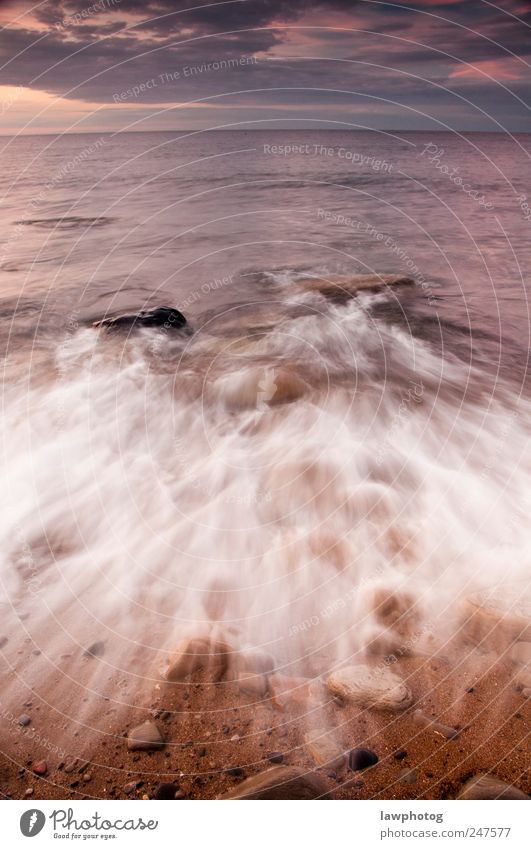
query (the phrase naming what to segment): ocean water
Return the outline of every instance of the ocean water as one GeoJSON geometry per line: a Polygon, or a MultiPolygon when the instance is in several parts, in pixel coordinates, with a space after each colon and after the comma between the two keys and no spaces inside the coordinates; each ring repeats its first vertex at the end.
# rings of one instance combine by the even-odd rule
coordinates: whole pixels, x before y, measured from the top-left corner
{"type": "Polygon", "coordinates": [[[157,680],[176,641],[187,634],[214,632],[241,646],[267,647],[285,672],[318,675],[377,649],[437,651],[458,632],[464,599],[473,591],[505,587],[526,598],[531,546],[531,409],[528,378],[531,239],[529,136],[406,134],[308,131],[4,137],[0,145],[2,421],[0,540],[0,586],[7,669],[16,670],[6,686],[7,700],[23,686],[73,688],[78,654],[97,638],[107,646],[88,689],[121,702],[114,683],[122,676],[138,694],[157,680]],[[178,306],[188,318],[191,333],[100,333],[90,326],[98,317],[160,305],[178,306]],[[305,279],[383,273],[409,274],[417,284],[333,300],[307,288],[305,279]],[[394,598],[407,628],[378,616],[374,599],[394,598]]]}

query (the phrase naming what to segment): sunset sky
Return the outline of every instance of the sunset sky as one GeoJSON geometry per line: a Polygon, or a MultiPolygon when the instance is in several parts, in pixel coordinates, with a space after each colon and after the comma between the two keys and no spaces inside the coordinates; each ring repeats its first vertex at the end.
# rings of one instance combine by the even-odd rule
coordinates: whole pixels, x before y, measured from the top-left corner
{"type": "Polygon", "coordinates": [[[422,130],[530,131],[531,1],[505,0],[502,5],[481,0],[422,1],[411,5],[373,0],[229,0],[207,4],[200,0],[48,0],[35,4],[24,0],[0,0],[0,133],[184,129],[211,127],[357,127],[422,130]]]}

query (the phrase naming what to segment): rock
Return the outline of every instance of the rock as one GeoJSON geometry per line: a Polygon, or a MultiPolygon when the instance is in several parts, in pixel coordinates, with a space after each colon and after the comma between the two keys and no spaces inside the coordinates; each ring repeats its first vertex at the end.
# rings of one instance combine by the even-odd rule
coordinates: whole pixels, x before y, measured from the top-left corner
{"type": "Polygon", "coordinates": [[[250,650],[240,653],[238,660],[239,670],[246,672],[253,672],[259,674],[265,675],[273,673],[276,667],[276,662],[274,657],[268,652],[261,650],[250,650]]]}
{"type": "Polygon", "coordinates": [[[218,798],[225,799],[252,799],[275,800],[323,799],[329,796],[328,786],[324,778],[314,773],[295,766],[274,766],[242,782],[233,790],[218,798]]]}
{"type": "Polygon", "coordinates": [[[297,286],[307,291],[317,291],[326,296],[344,297],[353,295],[360,291],[382,289],[387,286],[414,285],[414,280],[404,275],[378,274],[368,275],[339,276],[328,278],[305,278],[297,281],[297,286]]]}
{"type": "Polygon", "coordinates": [[[524,688],[526,689],[522,690],[522,696],[527,699],[530,699],[531,697],[531,688],[524,688]]]}
{"type": "Polygon", "coordinates": [[[123,788],[124,793],[128,794],[135,791],[135,790],[139,787],[144,783],[140,780],[136,780],[138,781],[133,781],[126,784],[123,788]]]}
{"type": "Polygon", "coordinates": [[[178,784],[172,783],[161,783],[157,788],[153,797],[158,800],[171,800],[175,799],[175,795],[180,789],[178,784]]]}
{"type": "Polygon", "coordinates": [[[403,710],[410,706],[413,700],[412,693],[404,681],[385,667],[374,669],[365,665],[358,665],[340,669],[330,675],[327,680],[328,691],[343,701],[363,707],[381,710],[398,711],[403,710]]]}
{"type": "Polygon", "coordinates": [[[353,771],[360,771],[375,765],[379,760],[378,756],[370,750],[363,748],[355,748],[350,751],[349,756],[349,768],[353,771]]]}
{"type": "Polygon", "coordinates": [[[181,329],[187,326],[187,321],[183,314],[178,310],[174,308],[164,307],[159,307],[154,309],[131,314],[124,314],[113,317],[105,318],[94,323],[92,327],[116,330],[132,329],[138,327],[155,327],[167,330],[181,329]]]}
{"type": "Polygon", "coordinates": [[[32,770],[36,775],[43,776],[47,773],[47,764],[45,760],[41,760],[33,763],[32,766],[32,770]]]}
{"type": "Polygon", "coordinates": [[[531,688],[531,666],[525,666],[518,670],[515,676],[515,683],[519,689],[527,689],[531,688]]]}
{"type": "Polygon", "coordinates": [[[264,675],[245,672],[240,672],[238,676],[238,685],[241,692],[256,699],[262,699],[268,694],[268,682],[266,676],[264,675]]]}
{"type": "Polygon", "coordinates": [[[317,764],[321,766],[325,766],[331,769],[340,769],[346,764],[346,756],[345,751],[339,744],[331,732],[325,732],[315,730],[304,734],[304,744],[306,749],[317,764]]]}
{"type": "Polygon", "coordinates": [[[241,767],[232,767],[226,769],[226,773],[234,777],[242,777],[246,774],[245,773],[244,769],[241,767]]]}
{"type": "Polygon", "coordinates": [[[64,768],[64,772],[66,773],[70,773],[74,772],[77,768],[79,764],[79,760],[76,758],[67,763],[64,768]]]}
{"type": "Polygon", "coordinates": [[[20,726],[24,727],[28,726],[31,722],[31,717],[26,714],[22,714],[19,718],[18,723],[20,726]]]}
{"type": "Polygon", "coordinates": [[[105,649],[105,643],[102,641],[96,641],[89,646],[84,652],[84,656],[89,657],[94,657],[103,656],[105,649]]]}
{"type": "Polygon", "coordinates": [[[415,770],[411,769],[405,769],[400,772],[398,776],[398,780],[402,783],[409,784],[413,784],[417,782],[417,775],[415,770]]]}
{"type": "Polygon", "coordinates": [[[164,745],[164,740],[158,727],[154,722],[148,721],[130,730],[128,737],[128,750],[133,751],[137,750],[146,751],[161,749],[164,745]]]}
{"type": "Polygon", "coordinates": [[[309,387],[298,375],[284,367],[273,366],[247,369],[231,374],[220,381],[221,394],[226,407],[230,412],[236,412],[244,410],[255,409],[259,412],[264,412],[270,407],[291,403],[300,398],[308,391],[309,387]]]}
{"type": "Polygon", "coordinates": [[[181,682],[194,673],[200,671],[207,671],[210,681],[219,681],[228,670],[231,657],[235,652],[231,646],[223,641],[206,638],[194,638],[182,640],[177,646],[176,650],[170,661],[169,667],[166,674],[166,680],[173,683],[181,682]]]}
{"type": "Polygon", "coordinates": [[[272,752],[265,755],[268,761],[273,764],[279,764],[283,763],[284,757],[283,752],[272,752]]]}
{"type": "Polygon", "coordinates": [[[503,587],[495,587],[490,590],[477,593],[467,598],[464,604],[462,630],[464,635],[469,641],[486,649],[504,650],[514,642],[526,642],[531,640],[531,603],[528,586],[522,583],[521,587],[515,586],[509,590],[503,587]]]}
{"type": "Polygon", "coordinates": [[[455,739],[459,736],[459,730],[449,726],[447,726],[427,716],[419,709],[413,712],[413,721],[420,726],[431,730],[448,740],[455,739]]]}
{"type": "Polygon", "coordinates": [[[33,795],[34,791],[34,789],[32,788],[27,788],[24,795],[27,797],[33,795]]]}
{"type": "Polygon", "coordinates": [[[515,664],[524,666],[528,665],[531,666],[531,642],[525,642],[521,641],[515,643],[511,648],[509,654],[510,658],[515,664]]]}
{"type": "Polygon", "coordinates": [[[394,758],[397,760],[402,760],[408,756],[408,754],[406,750],[400,750],[394,753],[394,758]]]}
{"type": "Polygon", "coordinates": [[[474,800],[495,800],[499,799],[510,800],[524,800],[530,798],[517,788],[504,782],[495,776],[488,774],[479,774],[468,781],[462,789],[458,797],[459,799],[474,800]]]}
{"type": "Polygon", "coordinates": [[[308,678],[292,677],[278,674],[274,674],[269,679],[269,686],[275,706],[282,709],[288,705],[293,706],[303,706],[308,707],[313,704],[317,705],[326,701],[326,695],[321,681],[308,678]]]}

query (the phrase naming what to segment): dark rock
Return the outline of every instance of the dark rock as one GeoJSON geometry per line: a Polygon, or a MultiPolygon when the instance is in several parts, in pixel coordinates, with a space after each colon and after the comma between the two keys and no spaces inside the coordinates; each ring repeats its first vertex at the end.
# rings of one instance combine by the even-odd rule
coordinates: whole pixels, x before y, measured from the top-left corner
{"type": "Polygon", "coordinates": [[[205,746],[201,747],[197,750],[197,755],[202,758],[206,756],[207,750],[205,746]]]}
{"type": "Polygon", "coordinates": [[[406,750],[400,750],[396,752],[395,751],[394,758],[397,760],[402,760],[408,756],[408,754],[406,750]]]}
{"type": "Polygon", "coordinates": [[[91,657],[98,657],[103,655],[105,650],[105,643],[102,641],[96,641],[89,646],[84,652],[84,656],[91,657]]]}
{"type": "Polygon", "coordinates": [[[357,748],[350,751],[349,756],[349,768],[353,771],[360,771],[375,765],[379,760],[378,756],[370,750],[362,748],[357,748]]]}
{"type": "Polygon", "coordinates": [[[20,726],[24,727],[28,726],[31,722],[31,717],[30,717],[26,714],[22,714],[19,719],[18,722],[20,726]]]}
{"type": "Polygon", "coordinates": [[[131,730],[128,736],[128,749],[132,751],[136,750],[147,751],[159,749],[164,746],[164,741],[159,729],[154,722],[147,721],[131,730]]]}
{"type": "Polygon", "coordinates": [[[237,777],[242,777],[246,774],[245,773],[244,769],[240,767],[231,767],[233,768],[228,768],[226,771],[229,775],[237,777]]]}
{"type": "Polygon", "coordinates": [[[94,323],[93,326],[98,328],[102,327],[108,329],[131,329],[137,327],[156,327],[168,330],[180,329],[184,328],[187,324],[186,318],[179,310],[168,307],[159,307],[154,309],[131,314],[125,314],[113,317],[105,318],[94,323]]]}
{"type": "Polygon", "coordinates": [[[272,800],[281,799],[288,800],[311,799],[323,799],[329,796],[328,785],[323,777],[310,771],[294,766],[275,766],[241,782],[235,789],[219,798],[224,799],[251,799],[272,800]]]}
{"type": "Polygon", "coordinates": [[[171,800],[175,799],[175,794],[180,790],[179,785],[172,783],[161,783],[157,788],[154,795],[154,798],[160,800],[171,800]]]}
{"type": "Polygon", "coordinates": [[[266,755],[269,762],[275,764],[279,764],[283,763],[284,757],[283,752],[271,752],[266,755]]]}

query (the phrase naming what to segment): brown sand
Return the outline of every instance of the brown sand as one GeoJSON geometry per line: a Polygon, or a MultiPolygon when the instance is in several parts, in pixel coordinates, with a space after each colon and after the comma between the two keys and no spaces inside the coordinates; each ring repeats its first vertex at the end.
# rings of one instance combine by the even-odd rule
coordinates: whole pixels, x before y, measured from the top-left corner
{"type": "MultiPolygon", "coordinates": [[[[75,704],[61,704],[61,714],[29,691],[21,695],[20,715],[2,705],[2,754],[0,765],[0,789],[4,797],[42,799],[111,798],[152,798],[161,782],[175,782],[187,799],[212,799],[233,789],[245,778],[271,766],[268,755],[281,751],[284,763],[318,771],[325,778],[334,799],[455,799],[466,780],[478,773],[489,772],[528,793],[531,789],[531,771],[529,754],[530,704],[518,687],[511,664],[487,654],[460,664],[458,653],[453,658],[400,658],[392,670],[406,679],[414,694],[414,704],[406,712],[395,714],[338,705],[328,696],[323,706],[303,700],[266,698],[257,703],[231,683],[203,684],[199,674],[191,681],[175,685],[152,685],[152,697],[144,709],[136,708],[119,715],[108,699],[95,706],[94,731],[84,730],[65,718],[75,716],[75,704]],[[313,726],[334,729],[337,741],[346,750],[360,746],[378,753],[379,764],[363,772],[319,768],[303,745],[304,734],[313,726]],[[128,752],[126,737],[128,730],[152,717],[152,713],[167,742],[163,750],[151,752],[128,752]],[[432,729],[414,722],[415,709],[459,730],[459,737],[449,741],[432,729]],[[32,763],[45,759],[48,773],[40,778],[32,772],[32,763]],[[416,771],[415,783],[402,783],[399,776],[406,769],[416,771]],[[17,723],[22,712],[31,716],[32,723],[24,729],[17,723]],[[134,781],[139,787],[128,793],[123,788],[134,781]],[[397,752],[408,752],[397,760],[397,752]]],[[[47,702],[54,703],[52,691],[47,702]]]]}

